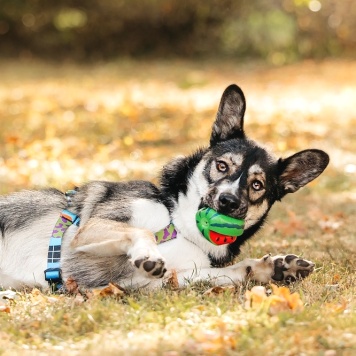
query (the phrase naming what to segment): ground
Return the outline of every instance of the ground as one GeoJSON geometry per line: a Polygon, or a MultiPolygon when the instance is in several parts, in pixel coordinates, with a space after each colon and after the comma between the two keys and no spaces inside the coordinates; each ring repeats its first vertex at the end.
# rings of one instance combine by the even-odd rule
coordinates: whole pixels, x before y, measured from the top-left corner
{"type": "Polygon", "coordinates": [[[0,295],[10,299],[0,299],[0,354],[88,354],[159,355],[255,355],[260,353],[278,355],[353,355],[356,351],[355,253],[356,173],[356,62],[343,60],[298,63],[282,67],[269,67],[259,63],[162,61],[137,61],[122,60],[94,65],[7,61],[1,61],[0,104],[0,193],[5,194],[19,189],[54,186],[63,191],[91,179],[123,180],[137,178],[155,181],[161,166],[172,157],[191,152],[197,147],[206,145],[221,94],[227,85],[235,83],[241,86],[247,98],[246,132],[249,137],[265,144],[277,154],[284,157],[298,150],[315,147],[328,151],[332,161],[322,176],[301,191],[289,196],[275,206],[264,229],[244,247],[241,257],[260,257],[266,253],[296,253],[316,262],[316,271],[311,277],[287,287],[265,286],[268,293],[252,283],[211,291],[209,284],[195,285],[179,291],[171,287],[154,294],[136,293],[122,293],[115,287],[100,296],[98,291],[89,296],[49,295],[36,290],[12,296],[9,291],[0,295]]]}

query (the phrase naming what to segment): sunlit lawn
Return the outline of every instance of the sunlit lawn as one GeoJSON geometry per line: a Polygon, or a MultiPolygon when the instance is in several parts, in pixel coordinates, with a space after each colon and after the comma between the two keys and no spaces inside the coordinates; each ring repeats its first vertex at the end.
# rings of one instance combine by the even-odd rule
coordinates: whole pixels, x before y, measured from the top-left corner
{"type": "Polygon", "coordinates": [[[325,173],[307,188],[277,204],[262,232],[244,247],[242,257],[259,257],[267,252],[300,254],[317,263],[317,271],[307,280],[290,286],[292,292],[297,292],[304,305],[303,310],[271,313],[264,307],[246,310],[243,302],[246,288],[251,289],[251,283],[215,296],[204,295],[209,285],[193,286],[182,291],[165,290],[151,295],[132,293],[117,301],[109,298],[92,298],[87,301],[69,296],[51,297],[38,293],[20,294],[14,302],[0,301],[10,312],[0,312],[0,354],[38,353],[123,354],[159,354],[170,355],[187,354],[300,355],[304,354],[351,355],[356,352],[355,279],[356,147],[356,62],[344,61],[305,62],[280,68],[237,62],[133,61],[123,60],[93,65],[55,64],[32,62],[1,61],[0,102],[0,187],[2,194],[24,188],[34,188],[52,185],[63,190],[92,179],[124,180],[129,179],[146,179],[155,181],[163,164],[176,155],[187,154],[200,146],[207,144],[211,126],[222,92],[227,85],[237,82],[243,89],[247,99],[246,133],[252,138],[264,143],[279,155],[286,156],[298,150],[314,147],[323,149],[330,154],[331,162],[325,173]]]}

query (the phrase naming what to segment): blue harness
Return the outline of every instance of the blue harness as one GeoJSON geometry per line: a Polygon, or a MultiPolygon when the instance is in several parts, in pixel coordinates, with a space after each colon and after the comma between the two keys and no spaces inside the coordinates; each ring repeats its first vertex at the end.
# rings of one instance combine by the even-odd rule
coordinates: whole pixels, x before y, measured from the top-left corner
{"type": "Polygon", "coordinates": [[[47,263],[47,268],[44,272],[46,280],[54,290],[60,289],[62,286],[62,279],[61,274],[60,263],[62,240],[64,235],[69,226],[74,225],[72,224],[79,226],[80,218],[76,215],[68,210],[63,210],[61,213],[59,218],[56,223],[54,228],[50,239],[48,252],[47,263]]]}

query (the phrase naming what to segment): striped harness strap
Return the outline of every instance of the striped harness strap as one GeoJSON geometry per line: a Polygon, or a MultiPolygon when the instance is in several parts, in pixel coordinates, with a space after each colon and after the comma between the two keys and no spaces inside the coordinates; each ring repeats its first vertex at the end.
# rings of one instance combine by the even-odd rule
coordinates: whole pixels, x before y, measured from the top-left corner
{"type": "Polygon", "coordinates": [[[67,210],[63,210],[61,213],[59,218],[56,223],[51,236],[49,244],[47,263],[47,268],[44,272],[46,280],[54,290],[61,288],[62,282],[60,264],[61,251],[62,241],[64,235],[69,226],[74,225],[72,224],[79,226],[80,220],[78,216],[71,212],[67,210]]]}

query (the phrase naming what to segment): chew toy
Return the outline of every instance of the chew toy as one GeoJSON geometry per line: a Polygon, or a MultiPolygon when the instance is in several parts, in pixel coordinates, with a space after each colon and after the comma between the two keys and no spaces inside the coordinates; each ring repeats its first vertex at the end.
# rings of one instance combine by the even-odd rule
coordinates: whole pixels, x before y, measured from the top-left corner
{"type": "Polygon", "coordinates": [[[236,241],[237,237],[242,235],[244,230],[244,220],[234,218],[221,214],[214,210],[210,208],[201,208],[196,214],[196,220],[197,226],[200,231],[207,240],[212,243],[216,245],[230,244],[236,241]]]}

